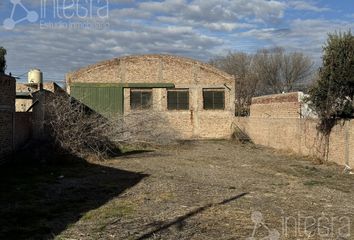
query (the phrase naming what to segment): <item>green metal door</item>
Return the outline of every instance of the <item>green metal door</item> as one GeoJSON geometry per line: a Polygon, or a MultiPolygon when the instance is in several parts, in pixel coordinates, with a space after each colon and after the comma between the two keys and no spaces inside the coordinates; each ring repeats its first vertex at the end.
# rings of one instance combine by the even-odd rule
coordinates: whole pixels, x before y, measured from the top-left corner
{"type": "Polygon", "coordinates": [[[71,96],[78,100],[93,110],[101,114],[106,117],[114,117],[124,113],[124,88],[173,88],[176,86],[172,83],[116,83],[118,84],[110,83],[105,84],[95,83],[75,83],[70,86],[71,92],[71,96]]]}
{"type": "Polygon", "coordinates": [[[106,117],[113,117],[123,113],[122,105],[123,101],[122,96],[123,98],[123,89],[118,86],[106,85],[108,86],[101,86],[89,84],[85,85],[75,85],[71,87],[71,96],[72,96],[90,108],[106,117]]]}

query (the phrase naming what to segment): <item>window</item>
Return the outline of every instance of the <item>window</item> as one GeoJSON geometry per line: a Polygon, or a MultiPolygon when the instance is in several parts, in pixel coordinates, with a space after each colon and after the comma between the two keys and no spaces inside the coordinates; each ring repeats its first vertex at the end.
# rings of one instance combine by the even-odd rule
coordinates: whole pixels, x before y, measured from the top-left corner
{"type": "Polygon", "coordinates": [[[152,89],[131,89],[130,94],[130,105],[132,110],[139,110],[150,109],[152,105],[152,89]]]}
{"type": "Polygon", "coordinates": [[[168,110],[189,110],[189,90],[187,89],[170,89],[172,90],[168,90],[167,95],[168,110]]]}
{"type": "Polygon", "coordinates": [[[203,89],[203,105],[204,109],[208,110],[212,110],[221,109],[223,110],[225,106],[224,107],[225,98],[224,89],[203,89]]]}

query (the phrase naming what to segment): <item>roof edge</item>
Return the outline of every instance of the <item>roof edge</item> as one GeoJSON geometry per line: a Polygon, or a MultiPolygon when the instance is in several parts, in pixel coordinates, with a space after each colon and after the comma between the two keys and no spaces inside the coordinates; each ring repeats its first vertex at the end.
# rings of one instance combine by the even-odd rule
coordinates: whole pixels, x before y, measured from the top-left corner
{"type": "Polygon", "coordinates": [[[252,97],[251,103],[254,104],[267,104],[271,103],[288,102],[299,102],[303,93],[304,92],[298,91],[297,92],[293,92],[276,94],[265,95],[256,97],[252,97]]]}
{"type": "Polygon", "coordinates": [[[123,61],[129,59],[135,59],[147,57],[154,57],[162,59],[165,58],[169,58],[179,60],[189,61],[200,66],[221,76],[228,79],[234,79],[235,77],[209,64],[201,61],[186,57],[182,56],[165,54],[143,54],[139,55],[132,55],[119,57],[107,60],[104,60],[94,64],[91,64],[87,66],[77,69],[79,70],[68,72],[66,75],[66,79],[70,78],[71,76],[89,71],[93,69],[99,68],[112,63],[119,61],[123,61]]]}

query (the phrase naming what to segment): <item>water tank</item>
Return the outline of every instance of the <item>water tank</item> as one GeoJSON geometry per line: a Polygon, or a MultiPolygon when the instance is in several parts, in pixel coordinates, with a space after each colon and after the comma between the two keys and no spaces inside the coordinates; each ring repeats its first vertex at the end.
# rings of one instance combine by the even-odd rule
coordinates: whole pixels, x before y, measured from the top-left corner
{"type": "Polygon", "coordinates": [[[43,83],[43,76],[42,72],[38,69],[31,69],[28,73],[28,83],[33,84],[39,84],[43,83]]]}

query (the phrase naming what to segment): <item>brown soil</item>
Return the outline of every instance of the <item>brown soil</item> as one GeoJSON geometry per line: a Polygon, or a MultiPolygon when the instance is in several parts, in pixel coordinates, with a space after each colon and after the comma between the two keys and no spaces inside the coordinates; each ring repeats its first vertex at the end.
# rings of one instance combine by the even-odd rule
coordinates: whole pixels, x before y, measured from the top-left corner
{"type": "Polygon", "coordinates": [[[239,144],[232,141],[204,141],[191,142],[150,152],[132,152],[104,163],[83,163],[61,166],[29,167],[2,169],[0,176],[1,193],[0,198],[0,239],[197,239],[353,239],[354,232],[349,229],[354,221],[354,176],[341,173],[343,168],[333,164],[319,165],[303,157],[287,155],[259,146],[248,144],[239,144]]]}
{"type": "Polygon", "coordinates": [[[136,185],[108,203],[107,209],[100,208],[91,212],[94,216],[90,218],[83,218],[61,234],[61,238],[100,239],[245,239],[253,236],[257,240],[270,235],[273,232],[267,230],[275,229],[273,240],[276,236],[277,231],[282,239],[350,239],[350,224],[354,222],[354,176],[341,174],[342,168],[335,165],[318,165],[305,158],[281,154],[252,144],[238,144],[228,141],[207,141],[205,142],[188,142],[181,146],[158,150],[154,152],[122,157],[109,162],[106,166],[132,172],[137,172],[149,175],[136,185]],[[116,216],[108,213],[117,205],[129,210],[116,216]],[[255,222],[260,221],[262,216],[264,225],[258,225],[254,235],[255,222]],[[95,214],[102,214],[103,218],[98,221],[95,214]]]}

